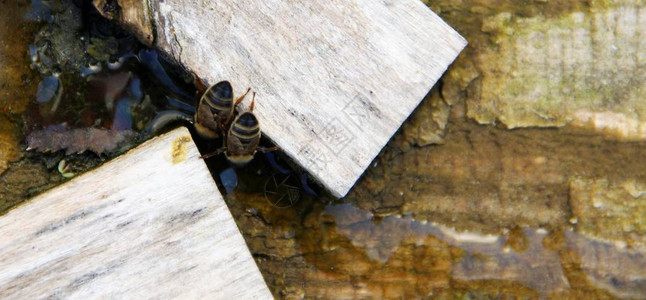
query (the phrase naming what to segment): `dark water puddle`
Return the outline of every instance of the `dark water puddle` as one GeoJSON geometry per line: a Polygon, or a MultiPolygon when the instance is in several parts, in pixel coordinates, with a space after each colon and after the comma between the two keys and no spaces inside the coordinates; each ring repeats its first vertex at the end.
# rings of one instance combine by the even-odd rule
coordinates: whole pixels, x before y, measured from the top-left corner
{"type": "Polygon", "coordinates": [[[89,1],[58,0],[54,1],[34,1],[30,4],[17,2],[3,2],[0,33],[3,43],[0,61],[5,67],[0,73],[1,110],[0,115],[0,169],[0,207],[5,209],[123,152],[170,126],[190,121],[195,102],[192,78],[183,70],[173,65],[155,51],[142,46],[134,37],[100,15],[89,1]]]}
{"type": "MultiPolygon", "coordinates": [[[[547,231],[523,228],[513,234],[508,233],[503,236],[488,235],[466,232],[459,232],[439,224],[417,221],[410,217],[388,216],[373,222],[374,215],[348,204],[326,207],[324,214],[334,217],[338,232],[350,240],[353,246],[364,250],[374,262],[383,265],[388,264],[391,256],[395,254],[402,244],[424,245],[427,238],[437,239],[447,246],[461,250],[463,256],[458,259],[452,259],[446,262],[451,264],[450,275],[453,280],[469,281],[502,280],[516,282],[530,288],[543,296],[565,290],[568,284],[560,264],[558,253],[543,247],[542,242],[546,235],[547,231]],[[521,245],[513,244],[513,239],[522,239],[521,245]]],[[[418,264],[420,271],[428,266],[418,264]]]]}

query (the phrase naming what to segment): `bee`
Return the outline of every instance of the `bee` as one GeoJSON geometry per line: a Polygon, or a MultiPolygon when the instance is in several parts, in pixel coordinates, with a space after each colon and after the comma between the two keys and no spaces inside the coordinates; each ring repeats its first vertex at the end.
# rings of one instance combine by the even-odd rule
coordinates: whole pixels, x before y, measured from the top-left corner
{"type": "Polygon", "coordinates": [[[223,147],[214,152],[203,155],[202,158],[207,158],[224,152],[227,160],[235,166],[243,166],[249,163],[253,158],[257,151],[265,152],[277,150],[279,147],[259,147],[261,134],[259,121],[253,113],[256,93],[254,91],[252,100],[249,109],[240,113],[231,124],[225,138],[223,147]]]}
{"type": "MultiPolygon", "coordinates": [[[[202,95],[194,116],[194,126],[198,134],[204,138],[211,139],[219,138],[221,133],[225,133],[225,129],[233,115],[234,109],[245,97],[249,93],[250,88],[241,96],[234,101],[233,96],[233,90],[231,84],[227,81],[221,81],[209,87],[202,95]]],[[[203,86],[198,80],[198,88],[203,86]]]]}

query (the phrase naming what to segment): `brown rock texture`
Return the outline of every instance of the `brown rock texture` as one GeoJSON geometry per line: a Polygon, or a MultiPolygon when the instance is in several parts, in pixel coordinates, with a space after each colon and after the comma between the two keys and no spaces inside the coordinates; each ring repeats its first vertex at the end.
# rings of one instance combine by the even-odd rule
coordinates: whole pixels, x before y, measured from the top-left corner
{"type": "Polygon", "coordinates": [[[644,44],[646,9],[642,1],[539,1],[525,5],[514,5],[513,1],[495,1],[473,0],[459,2],[435,1],[429,4],[468,38],[470,46],[461,64],[457,64],[447,75],[443,91],[446,103],[454,103],[461,99],[466,101],[468,116],[483,124],[502,124],[507,128],[528,127],[558,127],[568,125],[582,130],[593,131],[612,139],[635,141],[646,139],[646,126],[643,119],[646,76],[644,44]]]}
{"type": "Polygon", "coordinates": [[[22,150],[19,144],[18,139],[18,131],[15,124],[5,117],[0,115],[0,175],[7,169],[10,162],[18,160],[22,157],[22,150]]]}
{"type": "Polygon", "coordinates": [[[0,11],[0,38],[3,42],[0,46],[0,84],[0,114],[6,114],[10,113],[17,114],[24,112],[31,99],[35,99],[36,85],[29,83],[33,80],[37,80],[37,77],[32,74],[30,70],[30,64],[28,56],[27,45],[31,43],[36,29],[34,25],[23,21],[23,15],[29,11],[29,5],[25,2],[24,4],[12,5],[11,9],[4,9],[0,11]]]}
{"type": "Polygon", "coordinates": [[[0,9],[0,40],[3,41],[0,46],[0,93],[0,175],[7,169],[9,163],[22,158],[22,150],[19,146],[19,124],[16,120],[16,115],[24,112],[31,99],[35,99],[35,84],[28,84],[34,79],[29,68],[29,60],[27,56],[27,44],[31,42],[31,38],[35,29],[21,21],[22,15],[28,11],[29,7],[26,3],[21,5],[16,5],[11,9],[0,9]]]}
{"type": "Polygon", "coordinates": [[[576,223],[576,231],[593,236],[597,236],[610,241],[616,241],[623,247],[628,247],[641,251],[646,251],[646,201],[646,184],[642,181],[638,181],[634,179],[624,180],[602,178],[590,179],[576,177],[570,181],[570,202],[573,212],[573,223],[576,223]]]}

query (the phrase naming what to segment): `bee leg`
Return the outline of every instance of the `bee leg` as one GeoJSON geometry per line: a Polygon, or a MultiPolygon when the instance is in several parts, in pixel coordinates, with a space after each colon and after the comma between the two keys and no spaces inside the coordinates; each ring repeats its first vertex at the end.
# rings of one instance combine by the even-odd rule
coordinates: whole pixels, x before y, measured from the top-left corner
{"type": "Polygon", "coordinates": [[[249,89],[235,101],[234,106],[235,107],[244,99],[249,92],[250,92],[251,88],[247,88],[249,89]]]}
{"type": "Polygon", "coordinates": [[[200,157],[202,159],[206,159],[210,157],[218,155],[222,153],[226,150],[226,147],[223,147],[213,152],[205,154],[200,157]]]}
{"type": "Polygon", "coordinates": [[[280,147],[276,146],[271,146],[273,147],[257,147],[257,150],[262,152],[265,153],[267,152],[280,150],[280,147]]]}
{"type": "Polygon", "coordinates": [[[200,95],[205,93],[206,90],[204,82],[193,72],[191,72],[193,76],[194,82],[195,85],[200,95]]]}
{"type": "Polygon", "coordinates": [[[225,136],[229,133],[228,132],[225,127],[225,124],[221,122],[218,122],[220,129],[223,134],[223,136],[224,136],[227,137],[225,136]]]}
{"type": "Polygon", "coordinates": [[[250,105],[249,111],[253,111],[254,107],[255,101],[256,92],[254,90],[253,94],[252,101],[250,105]]]}

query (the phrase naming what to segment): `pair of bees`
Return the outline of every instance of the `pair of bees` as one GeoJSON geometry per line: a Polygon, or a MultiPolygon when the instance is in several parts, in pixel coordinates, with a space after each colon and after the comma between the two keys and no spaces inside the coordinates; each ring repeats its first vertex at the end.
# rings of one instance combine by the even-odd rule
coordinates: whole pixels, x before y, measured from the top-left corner
{"type": "MultiPolygon", "coordinates": [[[[195,129],[200,136],[207,139],[214,139],[224,136],[223,147],[211,153],[203,155],[202,158],[206,158],[217,155],[224,152],[227,159],[233,164],[237,166],[242,166],[250,162],[258,150],[263,152],[276,150],[276,147],[268,148],[259,147],[259,144],[261,135],[259,121],[253,112],[255,101],[255,91],[249,109],[242,112],[231,121],[234,115],[235,108],[246,96],[250,92],[250,88],[241,96],[234,100],[233,88],[228,81],[222,81],[211,86],[205,91],[201,97],[194,116],[195,129]]],[[[198,88],[203,87],[200,82],[198,88]]]]}

